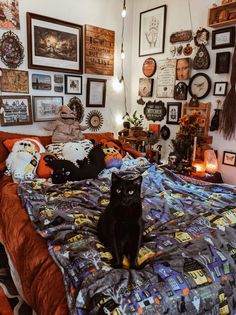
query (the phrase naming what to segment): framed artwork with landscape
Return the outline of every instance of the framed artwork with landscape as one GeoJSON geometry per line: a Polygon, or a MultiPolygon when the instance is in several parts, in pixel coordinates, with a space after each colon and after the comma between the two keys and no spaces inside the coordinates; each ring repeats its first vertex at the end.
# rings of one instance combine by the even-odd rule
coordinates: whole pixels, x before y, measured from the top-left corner
{"type": "Polygon", "coordinates": [[[59,116],[59,110],[60,108],[63,104],[63,97],[59,96],[33,96],[33,107],[34,121],[36,122],[51,121],[56,120],[59,116]]]}
{"type": "Polygon", "coordinates": [[[155,54],[164,53],[165,36],[166,20],[166,16],[167,6],[163,5],[140,13],[139,30],[139,56],[151,55],[155,54]]]}
{"type": "Polygon", "coordinates": [[[27,33],[28,55],[28,66],[29,68],[63,72],[78,73],[83,73],[83,29],[81,25],[68,22],[32,13],[27,12],[27,33]]]}
{"type": "Polygon", "coordinates": [[[11,96],[5,95],[0,97],[0,101],[2,105],[3,111],[2,115],[0,115],[1,119],[1,126],[8,126],[27,125],[32,124],[32,118],[31,99],[29,95],[20,95],[22,96],[17,95],[11,96]]]}

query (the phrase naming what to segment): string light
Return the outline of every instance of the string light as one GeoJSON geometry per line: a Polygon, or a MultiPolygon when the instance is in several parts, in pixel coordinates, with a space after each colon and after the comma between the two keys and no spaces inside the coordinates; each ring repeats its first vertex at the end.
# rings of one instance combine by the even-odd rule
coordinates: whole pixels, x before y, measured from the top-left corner
{"type": "Polygon", "coordinates": [[[125,58],[125,53],[123,48],[123,44],[122,42],[121,49],[121,59],[124,60],[125,58]]]}
{"type": "Polygon", "coordinates": [[[127,104],[126,93],[126,89],[124,75],[124,61],[125,57],[124,44],[124,33],[125,19],[127,11],[126,10],[126,0],[123,0],[123,8],[121,13],[122,19],[122,26],[121,43],[121,56],[120,54],[121,60],[121,73],[120,77],[119,82],[121,85],[123,82],[124,92],[124,104],[125,110],[127,113],[127,104]]]}
{"type": "Polygon", "coordinates": [[[124,0],[123,4],[123,8],[121,14],[122,18],[125,18],[126,16],[126,1],[124,0]]]}

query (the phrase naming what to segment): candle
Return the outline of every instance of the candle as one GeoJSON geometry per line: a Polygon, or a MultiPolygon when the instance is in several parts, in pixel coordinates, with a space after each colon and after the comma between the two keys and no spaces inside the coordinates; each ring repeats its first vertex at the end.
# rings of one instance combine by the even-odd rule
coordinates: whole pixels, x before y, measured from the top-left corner
{"type": "Polygon", "coordinates": [[[195,161],[196,155],[197,140],[197,138],[195,135],[194,139],[193,152],[192,161],[195,161]]]}
{"type": "Polygon", "coordinates": [[[203,177],[205,175],[205,171],[206,165],[205,167],[205,162],[201,160],[196,160],[192,162],[192,166],[196,168],[196,171],[194,172],[192,172],[192,176],[203,177]]]}

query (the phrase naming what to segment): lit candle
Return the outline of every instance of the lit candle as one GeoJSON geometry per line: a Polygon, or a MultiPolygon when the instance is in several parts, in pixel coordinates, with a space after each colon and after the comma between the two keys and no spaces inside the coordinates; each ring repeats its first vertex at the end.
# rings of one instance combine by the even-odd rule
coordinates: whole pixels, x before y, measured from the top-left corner
{"type": "Polygon", "coordinates": [[[193,176],[202,177],[205,175],[205,171],[206,165],[205,167],[205,162],[201,160],[196,160],[192,162],[192,166],[196,168],[196,170],[197,171],[193,172],[192,173],[193,176]]]}

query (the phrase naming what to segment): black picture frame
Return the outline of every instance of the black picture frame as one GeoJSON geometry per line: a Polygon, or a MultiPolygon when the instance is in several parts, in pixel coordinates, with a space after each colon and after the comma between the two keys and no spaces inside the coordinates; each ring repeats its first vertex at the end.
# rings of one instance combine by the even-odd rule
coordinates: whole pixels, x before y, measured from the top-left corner
{"type": "Polygon", "coordinates": [[[81,95],[82,93],[82,76],[72,75],[65,75],[64,80],[65,78],[65,94],[77,95],[81,95]]]}
{"type": "Polygon", "coordinates": [[[234,152],[224,151],[223,154],[222,164],[236,167],[236,153],[234,152]]]}
{"type": "Polygon", "coordinates": [[[107,80],[105,79],[88,78],[87,81],[86,100],[86,107],[105,107],[106,93],[106,84],[107,80]]]}
{"type": "Polygon", "coordinates": [[[234,47],[235,41],[235,27],[233,26],[231,27],[227,27],[222,29],[214,30],[212,32],[212,49],[218,49],[223,48],[234,47]]]}
{"type": "Polygon", "coordinates": [[[174,99],[177,100],[186,100],[187,98],[188,89],[188,85],[184,82],[180,81],[182,82],[178,82],[175,86],[174,91],[174,99]]]}
{"type": "Polygon", "coordinates": [[[225,82],[215,82],[214,84],[214,88],[213,95],[216,96],[226,96],[227,92],[228,82],[224,81],[225,82]]]}
{"type": "Polygon", "coordinates": [[[167,102],[167,112],[166,123],[169,124],[177,125],[179,124],[179,120],[181,116],[182,104],[181,102],[167,102]]]}
{"type": "Polygon", "coordinates": [[[189,84],[189,92],[191,96],[195,95],[198,99],[202,99],[206,97],[209,93],[211,89],[211,80],[209,76],[207,74],[203,73],[197,73],[190,79],[189,84]]]}
{"type": "Polygon", "coordinates": [[[230,63],[230,59],[231,53],[227,51],[228,52],[224,52],[216,53],[216,60],[215,69],[215,73],[220,74],[225,73],[229,73],[230,63]]]}
{"type": "Polygon", "coordinates": [[[161,5],[163,6],[156,7],[152,9],[144,11],[140,13],[139,30],[139,56],[144,56],[158,54],[164,52],[165,42],[166,19],[167,5],[161,5]],[[160,39],[157,45],[157,38],[160,39]]]}

